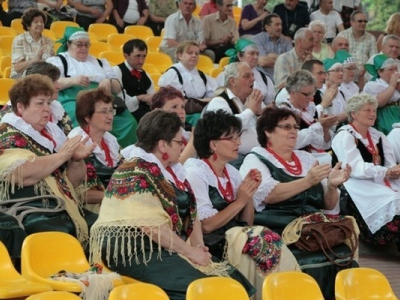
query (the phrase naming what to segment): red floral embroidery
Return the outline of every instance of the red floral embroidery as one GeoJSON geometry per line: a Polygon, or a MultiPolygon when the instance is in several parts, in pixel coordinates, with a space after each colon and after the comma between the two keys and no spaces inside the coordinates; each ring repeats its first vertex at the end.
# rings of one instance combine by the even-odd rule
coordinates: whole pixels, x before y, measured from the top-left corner
{"type": "Polygon", "coordinates": [[[23,148],[27,146],[27,141],[21,136],[20,135],[16,135],[15,138],[14,142],[15,146],[19,148],[23,148]]]}

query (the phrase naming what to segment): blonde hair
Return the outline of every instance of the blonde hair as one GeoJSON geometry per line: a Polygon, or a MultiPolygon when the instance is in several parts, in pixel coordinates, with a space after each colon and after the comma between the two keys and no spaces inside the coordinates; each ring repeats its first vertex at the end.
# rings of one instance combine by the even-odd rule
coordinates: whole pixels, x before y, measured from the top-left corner
{"type": "Polygon", "coordinates": [[[179,55],[187,52],[190,47],[193,46],[199,47],[199,44],[197,42],[193,41],[187,41],[180,43],[177,48],[175,54],[176,59],[179,61],[179,55]]]}
{"type": "Polygon", "coordinates": [[[396,34],[400,26],[400,13],[396,13],[392,14],[386,24],[385,32],[388,34],[396,34]]]}
{"type": "Polygon", "coordinates": [[[354,121],[353,116],[352,118],[351,114],[360,110],[363,106],[367,104],[371,104],[375,106],[376,109],[378,106],[378,102],[376,98],[376,97],[366,93],[359,93],[361,94],[356,94],[350,98],[347,102],[346,106],[345,111],[347,115],[348,121],[350,123],[354,121]]]}

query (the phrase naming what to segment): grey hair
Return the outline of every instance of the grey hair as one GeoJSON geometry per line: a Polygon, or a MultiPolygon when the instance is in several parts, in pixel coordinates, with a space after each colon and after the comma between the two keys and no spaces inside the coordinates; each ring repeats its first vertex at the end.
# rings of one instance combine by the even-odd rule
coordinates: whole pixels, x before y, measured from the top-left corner
{"type": "Polygon", "coordinates": [[[358,93],[360,94],[356,94],[350,98],[347,102],[346,106],[345,111],[347,115],[348,121],[350,123],[354,121],[353,116],[352,118],[351,114],[360,110],[363,106],[367,104],[371,104],[375,106],[376,109],[378,106],[378,102],[375,96],[365,93],[358,93]]]}
{"type": "Polygon", "coordinates": [[[297,31],[296,32],[294,36],[294,40],[295,42],[300,39],[304,39],[306,35],[307,32],[311,32],[312,33],[308,28],[303,28],[305,27],[301,28],[297,31]]]}
{"type": "Polygon", "coordinates": [[[311,86],[311,85],[315,86],[316,82],[316,81],[313,75],[307,70],[305,70],[301,69],[294,72],[287,78],[286,82],[286,86],[285,86],[289,94],[291,92],[296,92],[300,90],[302,87],[311,86]]]}
{"type": "Polygon", "coordinates": [[[382,41],[382,45],[386,45],[386,42],[387,44],[389,40],[395,40],[399,42],[400,42],[400,38],[397,36],[393,34],[388,34],[390,35],[386,35],[383,39],[382,41]]]}
{"type": "Polygon", "coordinates": [[[346,37],[337,35],[332,41],[332,46],[335,45],[340,38],[344,39],[348,41],[348,39],[346,37]]]}
{"type": "Polygon", "coordinates": [[[322,27],[322,28],[324,31],[325,34],[327,30],[327,26],[326,23],[320,20],[315,20],[311,22],[310,23],[308,27],[311,31],[314,26],[318,26],[322,27]]]}
{"type": "Polygon", "coordinates": [[[229,81],[231,78],[235,78],[235,79],[239,77],[239,67],[242,65],[249,65],[245,62],[235,62],[227,65],[224,70],[225,77],[224,84],[227,87],[229,87],[229,81]]]}

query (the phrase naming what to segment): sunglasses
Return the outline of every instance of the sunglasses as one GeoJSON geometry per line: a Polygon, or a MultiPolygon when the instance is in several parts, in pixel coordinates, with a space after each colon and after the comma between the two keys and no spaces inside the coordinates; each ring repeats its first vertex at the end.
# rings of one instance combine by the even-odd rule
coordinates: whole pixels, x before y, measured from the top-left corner
{"type": "Polygon", "coordinates": [[[363,23],[368,23],[368,20],[358,20],[354,22],[363,23]]]}

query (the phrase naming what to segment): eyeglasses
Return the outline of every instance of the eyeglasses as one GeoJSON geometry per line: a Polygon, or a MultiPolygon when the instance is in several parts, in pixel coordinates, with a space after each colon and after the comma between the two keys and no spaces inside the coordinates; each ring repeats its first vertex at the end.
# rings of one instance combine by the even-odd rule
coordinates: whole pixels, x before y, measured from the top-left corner
{"type": "Polygon", "coordinates": [[[296,130],[300,130],[300,126],[296,124],[295,125],[289,124],[277,124],[276,127],[283,129],[286,131],[290,131],[294,128],[296,130]]]}
{"type": "Polygon", "coordinates": [[[315,91],[309,93],[306,93],[299,91],[297,91],[306,97],[314,97],[315,94],[317,92],[315,91]]]}
{"type": "Polygon", "coordinates": [[[329,70],[328,73],[330,72],[339,73],[343,73],[344,71],[344,69],[343,68],[339,68],[337,69],[329,70]]]}
{"type": "Polygon", "coordinates": [[[72,42],[72,44],[74,44],[77,48],[82,49],[83,47],[87,48],[90,48],[91,44],[92,43],[76,43],[72,42]]]}
{"type": "Polygon", "coordinates": [[[358,67],[348,67],[343,69],[346,69],[344,70],[353,71],[357,71],[358,69],[358,67]]]}
{"type": "Polygon", "coordinates": [[[171,141],[175,142],[179,144],[181,147],[184,143],[183,140],[178,141],[180,140],[176,140],[172,139],[171,141]]]}
{"type": "Polygon", "coordinates": [[[222,140],[236,142],[241,139],[242,132],[239,133],[239,134],[228,136],[230,137],[221,137],[217,140],[221,140],[224,141],[222,140]]]}
{"type": "Polygon", "coordinates": [[[107,110],[96,111],[94,112],[100,114],[105,115],[110,115],[110,114],[114,116],[116,114],[116,110],[114,109],[111,109],[107,110]]]}
{"type": "Polygon", "coordinates": [[[357,20],[354,22],[363,23],[368,23],[368,20],[357,20]]]}

